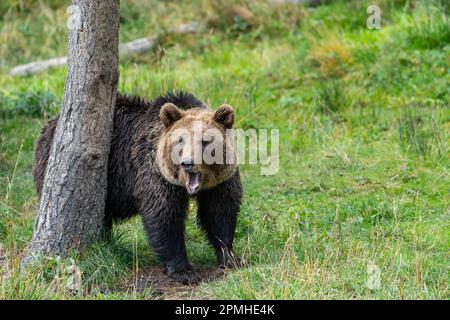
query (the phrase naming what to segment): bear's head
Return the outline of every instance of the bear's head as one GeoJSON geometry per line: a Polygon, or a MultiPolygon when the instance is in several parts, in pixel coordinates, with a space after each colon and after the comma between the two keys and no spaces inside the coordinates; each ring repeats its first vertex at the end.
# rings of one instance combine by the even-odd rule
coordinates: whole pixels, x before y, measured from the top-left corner
{"type": "Polygon", "coordinates": [[[167,103],[160,109],[160,117],[163,127],[157,150],[157,162],[163,176],[171,183],[185,187],[188,193],[192,195],[202,190],[211,188],[229,179],[235,172],[237,167],[235,147],[232,130],[234,122],[234,111],[230,105],[222,105],[215,111],[205,108],[194,108],[182,110],[172,103],[167,103]]]}

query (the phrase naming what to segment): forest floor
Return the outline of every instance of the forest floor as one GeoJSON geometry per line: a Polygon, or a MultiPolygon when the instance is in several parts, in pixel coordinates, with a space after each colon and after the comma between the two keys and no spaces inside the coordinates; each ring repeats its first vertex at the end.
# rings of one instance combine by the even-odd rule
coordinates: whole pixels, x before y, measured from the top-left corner
{"type": "MultiPolygon", "coordinates": [[[[149,267],[140,271],[134,282],[130,284],[132,290],[143,292],[148,288],[152,288],[152,299],[169,299],[173,300],[184,299],[207,299],[207,297],[199,295],[197,291],[199,284],[191,285],[183,285],[169,278],[163,271],[162,267],[149,267]]],[[[194,268],[202,279],[202,283],[213,283],[226,277],[227,271],[216,267],[206,267],[199,265],[193,265],[194,268]]]]}
{"type": "Polygon", "coordinates": [[[238,129],[280,129],[280,169],[275,175],[261,176],[260,166],[243,165],[241,169],[244,189],[244,200],[237,227],[235,250],[249,262],[249,267],[224,272],[216,268],[215,255],[195,223],[195,205],[191,205],[186,234],[188,255],[191,262],[208,280],[197,286],[179,286],[162,274],[161,265],[148,244],[139,217],[115,226],[112,243],[94,243],[81,253],[71,253],[64,259],[56,257],[42,259],[24,272],[20,270],[20,258],[31,239],[38,202],[32,179],[33,145],[41,127],[58,112],[63,94],[66,69],[62,68],[24,77],[11,77],[7,71],[18,64],[65,55],[67,50],[67,1],[46,0],[20,1],[5,0],[0,3],[0,276],[0,299],[161,299],[165,298],[244,299],[446,299],[450,298],[449,281],[450,214],[449,207],[449,136],[450,33],[447,1],[375,0],[382,9],[381,30],[367,29],[367,6],[375,1],[335,1],[313,8],[255,0],[245,2],[206,0],[184,1],[122,0],[120,40],[125,42],[157,33],[162,34],[155,49],[145,54],[121,58],[119,90],[151,99],[171,89],[182,89],[192,92],[214,109],[226,101],[235,108],[238,129]],[[198,21],[201,16],[203,27],[195,34],[179,36],[162,32],[175,24],[198,21]],[[81,274],[81,282],[74,281],[74,270],[81,274]]]}

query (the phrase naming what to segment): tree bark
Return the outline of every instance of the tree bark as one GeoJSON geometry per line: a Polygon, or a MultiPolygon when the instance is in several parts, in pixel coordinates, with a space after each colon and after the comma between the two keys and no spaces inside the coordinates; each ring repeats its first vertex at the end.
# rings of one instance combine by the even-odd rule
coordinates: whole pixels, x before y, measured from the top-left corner
{"type": "Polygon", "coordinates": [[[72,5],[76,7],[81,22],[69,31],[69,46],[68,69],[65,84],[63,104],[50,153],[33,237],[29,250],[29,258],[37,253],[48,255],[65,255],[71,248],[80,249],[101,235],[103,225],[107,186],[107,169],[113,122],[118,79],[118,56],[119,0],[73,0],[72,5]]]}

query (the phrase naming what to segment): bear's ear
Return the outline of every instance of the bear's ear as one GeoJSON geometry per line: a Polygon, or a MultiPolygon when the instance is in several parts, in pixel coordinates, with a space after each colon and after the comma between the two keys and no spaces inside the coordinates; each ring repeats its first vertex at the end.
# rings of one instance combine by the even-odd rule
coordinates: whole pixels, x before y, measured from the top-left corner
{"type": "Polygon", "coordinates": [[[172,103],[165,103],[161,108],[160,113],[159,115],[162,122],[166,128],[168,127],[183,117],[183,111],[180,110],[177,106],[172,103]]]}
{"type": "Polygon", "coordinates": [[[225,104],[223,104],[216,110],[213,116],[213,119],[225,127],[225,128],[230,129],[233,127],[234,121],[234,112],[233,108],[229,105],[225,104]]]}

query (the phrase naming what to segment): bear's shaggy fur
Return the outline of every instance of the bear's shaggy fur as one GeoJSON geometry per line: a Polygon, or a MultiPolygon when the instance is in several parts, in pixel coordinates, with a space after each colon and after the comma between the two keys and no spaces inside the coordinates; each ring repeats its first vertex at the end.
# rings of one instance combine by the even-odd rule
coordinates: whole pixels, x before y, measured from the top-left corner
{"type": "MultiPolygon", "coordinates": [[[[210,127],[219,128],[227,140],[225,130],[232,127],[234,120],[234,113],[230,106],[224,106],[213,112],[203,103],[190,93],[178,92],[171,92],[152,101],[145,101],[139,98],[117,95],[112,143],[110,153],[108,173],[108,189],[105,213],[105,230],[111,230],[113,220],[125,219],[136,214],[141,214],[150,243],[163,263],[169,276],[182,283],[194,283],[200,280],[190,265],[187,258],[184,238],[185,220],[187,213],[189,196],[194,196],[198,204],[198,221],[216,252],[220,266],[225,267],[239,266],[242,262],[232,251],[237,215],[240,208],[242,193],[239,171],[236,165],[198,164],[189,167],[187,172],[183,166],[172,163],[169,153],[173,145],[169,134],[176,126],[193,130],[192,121],[200,121],[210,127]],[[200,185],[191,186],[187,176],[193,170],[201,178],[200,185]]],[[[34,176],[37,193],[41,194],[50,149],[58,118],[50,121],[43,129],[36,143],[34,176]]]]}

